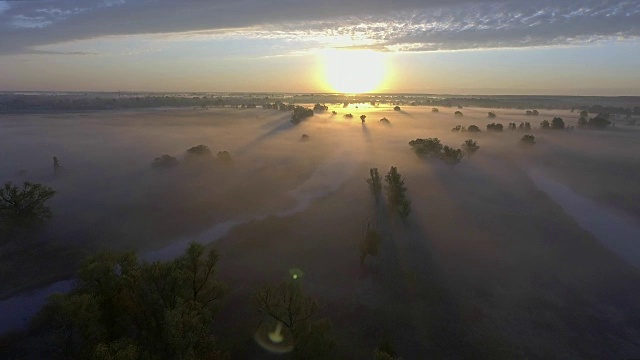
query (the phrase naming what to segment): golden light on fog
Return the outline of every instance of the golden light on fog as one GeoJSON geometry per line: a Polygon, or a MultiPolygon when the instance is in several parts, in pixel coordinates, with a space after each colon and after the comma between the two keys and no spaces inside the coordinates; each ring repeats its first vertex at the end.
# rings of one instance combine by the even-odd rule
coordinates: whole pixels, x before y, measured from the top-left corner
{"type": "Polygon", "coordinates": [[[377,52],[370,50],[329,50],[324,53],[322,64],[324,68],[322,74],[324,80],[329,88],[336,92],[345,93],[364,93],[373,92],[379,89],[384,83],[388,73],[386,57],[384,53],[377,52]]]}

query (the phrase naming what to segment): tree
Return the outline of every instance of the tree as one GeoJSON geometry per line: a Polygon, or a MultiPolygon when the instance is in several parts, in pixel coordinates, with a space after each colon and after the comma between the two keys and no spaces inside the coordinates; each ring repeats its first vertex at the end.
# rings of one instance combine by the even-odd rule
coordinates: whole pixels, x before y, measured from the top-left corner
{"type": "Polygon", "coordinates": [[[302,121],[309,117],[315,116],[314,115],[314,110],[310,109],[300,106],[295,106],[293,109],[291,120],[292,123],[297,125],[298,124],[302,121]]]}
{"type": "Polygon", "coordinates": [[[481,130],[478,126],[474,125],[470,125],[467,129],[468,132],[481,132],[481,130]]]}
{"type": "Polygon", "coordinates": [[[167,169],[175,167],[179,164],[179,160],[174,157],[167,154],[164,154],[159,157],[155,158],[151,165],[153,169],[157,169],[159,170],[163,169],[167,169]]]}
{"type": "Polygon", "coordinates": [[[362,240],[359,245],[360,255],[360,263],[361,267],[364,266],[364,261],[367,256],[375,256],[379,253],[379,249],[381,241],[381,237],[377,231],[377,224],[371,220],[367,220],[367,228],[363,235],[362,240]]]}
{"type": "Polygon", "coordinates": [[[552,129],[560,130],[565,128],[565,124],[562,118],[558,117],[554,117],[551,122],[550,127],[552,129]]]}
{"type": "Polygon", "coordinates": [[[432,107],[431,111],[434,113],[438,113],[439,111],[439,109],[434,107],[433,109],[432,107]]]}
{"type": "Polygon", "coordinates": [[[463,115],[464,114],[460,111],[457,111],[453,114],[457,117],[462,117],[463,115]]]}
{"type": "Polygon", "coordinates": [[[310,138],[309,135],[305,134],[302,134],[300,140],[300,141],[304,142],[309,141],[310,138]]]}
{"type": "Polygon", "coordinates": [[[190,161],[196,160],[199,159],[209,159],[212,157],[212,153],[208,146],[204,145],[201,144],[193,147],[187,150],[185,158],[185,160],[190,161]]]}
{"type": "Polygon", "coordinates": [[[380,122],[380,123],[384,125],[391,125],[390,120],[385,117],[384,117],[378,121],[380,122]]]}
{"type": "Polygon", "coordinates": [[[432,138],[422,139],[418,138],[409,142],[410,146],[419,157],[423,157],[430,156],[435,157],[439,155],[442,148],[442,144],[438,138],[432,138]]]}
{"type": "Polygon", "coordinates": [[[134,253],[102,253],[85,260],[80,269],[75,287],[69,294],[53,295],[34,321],[34,330],[42,333],[51,348],[66,358],[83,359],[106,358],[131,358],[124,355],[135,355],[134,359],[221,359],[226,358],[217,348],[215,340],[210,333],[210,327],[220,301],[226,292],[226,287],[215,279],[215,268],[218,258],[217,254],[213,249],[207,253],[202,245],[193,242],[184,255],[172,261],[148,263],[139,261],[134,253]]]}
{"type": "Polygon", "coordinates": [[[488,114],[488,118],[496,118],[497,116],[495,112],[491,111],[489,111],[488,114]]]}
{"type": "Polygon", "coordinates": [[[216,156],[217,160],[225,163],[229,163],[232,162],[232,158],[230,153],[227,151],[219,151],[216,156]]]}
{"type": "Polygon", "coordinates": [[[455,132],[466,132],[467,130],[464,126],[460,125],[457,125],[450,131],[455,132]]]}
{"type": "Polygon", "coordinates": [[[377,203],[381,194],[382,188],[382,181],[377,168],[371,168],[370,171],[370,176],[366,181],[372,194],[373,194],[376,202],[377,203]]]}
{"type": "Polygon", "coordinates": [[[460,149],[455,149],[448,146],[444,146],[440,157],[448,166],[452,168],[459,163],[460,163],[464,155],[463,151],[460,149]]]}
{"type": "Polygon", "coordinates": [[[394,109],[394,111],[401,111],[401,110],[400,106],[395,106],[394,109]]]}
{"type": "Polygon", "coordinates": [[[389,171],[387,175],[385,175],[385,183],[386,181],[385,190],[388,204],[393,210],[397,211],[400,207],[403,201],[406,197],[406,193],[407,189],[404,183],[404,178],[397,170],[397,168],[392,166],[389,171]]]}
{"type": "Polygon", "coordinates": [[[534,145],[535,143],[535,136],[531,135],[525,135],[521,138],[520,142],[521,144],[528,145],[534,145]]]}
{"type": "Polygon", "coordinates": [[[323,112],[327,110],[328,110],[328,106],[319,104],[320,103],[316,103],[314,106],[313,111],[316,112],[323,112]]]}
{"type": "Polygon", "coordinates": [[[53,166],[54,174],[57,174],[61,172],[62,171],[62,167],[58,158],[56,157],[58,156],[54,156],[53,159],[53,166]]]}
{"type": "Polygon", "coordinates": [[[56,192],[53,188],[45,185],[28,182],[23,182],[22,189],[8,181],[0,190],[0,225],[12,227],[12,226],[25,227],[31,226],[50,219],[52,215],[50,208],[45,203],[52,198],[56,192]]]}
{"type": "Polygon", "coordinates": [[[410,199],[406,198],[403,198],[397,210],[398,214],[405,223],[407,218],[410,214],[411,210],[411,203],[410,199]]]}
{"type": "Polygon", "coordinates": [[[589,128],[590,127],[597,128],[601,129],[611,125],[611,121],[609,119],[609,115],[607,114],[599,114],[595,117],[590,119],[588,123],[589,128]]]}
{"type": "Polygon", "coordinates": [[[499,123],[492,123],[485,126],[487,127],[487,131],[500,132],[504,131],[503,130],[503,125],[499,123]]]}
{"type": "Polygon", "coordinates": [[[508,125],[508,129],[512,131],[516,130],[516,123],[512,122],[511,121],[508,125]]]}
{"type": "Polygon", "coordinates": [[[353,115],[350,113],[346,114],[345,113],[344,117],[349,118],[353,118],[353,115]]]}
{"type": "Polygon", "coordinates": [[[365,122],[366,116],[367,115],[361,115],[360,118],[363,124],[365,122]]]}
{"type": "Polygon", "coordinates": [[[252,301],[256,309],[265,316],[275,320],[287,328],[293,338],[294,348],[294,357],[298,359],[310,359],[323,358],[333,348],[333,342],[330,336],[331,323],[326,319],[318,319],[320,310],[318,303],[312,298],[305,295],[298,281],[290,281],[275,285],[268,285],[261,288],[253,297],[252,301]]]}
{"type": "Polygon", "coordinates": [[[471,139],[467,139],[461,146],[465,154],[466,154],[470,157],[480,148],[477,144],[477,142],[471,139]]]}
{"type": "Polygon", "coordinates": [[[336,111],[332,111],[332,115],[337,115],[337,112],[336,111]]]}
{"type": "Polygon", "coordinates": [[[540,124],[540,128],[543,129],[550,129],[550,122],[547,120],[543,120],[540,124]]]}

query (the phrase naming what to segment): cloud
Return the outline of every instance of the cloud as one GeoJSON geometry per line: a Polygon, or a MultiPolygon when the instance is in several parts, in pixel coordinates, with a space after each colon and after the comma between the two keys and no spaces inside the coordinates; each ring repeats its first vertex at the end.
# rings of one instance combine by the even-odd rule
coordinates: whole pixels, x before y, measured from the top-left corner
{"type": "Polygon", "coordinates": [[[507,1],[434,0],[430,1],[406,0],[328,0],[324,1],[296,0],[219,0],[215,1],[193,0],[127,0],[89,1],[69,0],[57,2],[55,7],[43,7],[40,1],[13,2],[11,7],[0,13],[0,54],[23,53],[40,46],[106,36],[154,34],[154,38],[177,41],[192,41],[227,38],[242,39],[274,39],[302,43],[308,47],[349,47],[368,48],[386,51],[422,51],[525,47],[582,44],[614,39],[637,39],[640,35],[640,2],[634,0],[536,1],[513,0],[507,1]]]}

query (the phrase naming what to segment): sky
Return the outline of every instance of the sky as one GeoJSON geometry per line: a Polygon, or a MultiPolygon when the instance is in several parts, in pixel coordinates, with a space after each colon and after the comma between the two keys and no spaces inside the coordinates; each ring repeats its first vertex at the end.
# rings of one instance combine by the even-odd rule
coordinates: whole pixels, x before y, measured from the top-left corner
{"type": "Polygon", "coordinates": [[[118,91],[374,92],[395,93],[611,95],[640,95],[640,0],[533,1],[529,0],[313,0],[19,0],[0,2],[0,91],[118,91]]]}

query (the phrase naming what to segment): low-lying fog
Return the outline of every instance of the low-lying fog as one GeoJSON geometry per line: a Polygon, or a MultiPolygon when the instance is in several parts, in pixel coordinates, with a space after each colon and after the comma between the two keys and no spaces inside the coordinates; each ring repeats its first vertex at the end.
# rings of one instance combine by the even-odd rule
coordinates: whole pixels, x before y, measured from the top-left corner
{"type": "MultiPolygon", "coordinates": [[[[150,259],[170,257],[193,239],[219,247],[222,279],[240,289],[230,295],[239,299],[259,282],[281,279],[292,266],[305,270],[308,289],[323,301],[345,348],[351,340],[367,352],[369,334],[385,333],[396,339],[400,353],[429,353],[456,357],[484,348],[484,355],[545,357],[561,354],[571,357],[631,356],[640,352],[640,279],[637,264],[606,243],[621,240],[637,255],[640,248],[640,131],[619,125],[607,130],[539,130],[539,122],[561,116],[567,125],[576,125],[578,114],[563,110],[541,111],[539,116],[526,116],[522,110],[498,110],[496,119],[487,119],[487,109],[462,108],[463,118],[452,115],[458,109],[440,108],[439,114],[422,107],[352,107],[333,107],[296,125],[290,124],[290,112],[258,109],[160,110],[2,116],[0,120],[0,181],[47,183],[58,191],[50,203],[54,215],[41,236],[28,244],[0,244],[0,298],[72,277],[80,258],[99,249],[133,249],[150,259]],[[405,177],[413,210],[406,225],[376,207],[365,182],[370,167],[377,167],[384,176],[392,165],[405,177]],[[465,139],[475,139],[481,149],[451,169],[438,160],[417,158],[407,143],[412,139],[435,137],[458,149],[465,139]],[[598,208],[589,214],[595,219],[617,219],[598,226],[612,229],[597,234],[568,210],[552,189],[543,187],[551,181],[563,185],[598,208]],[[356,245],[368,218],[377,218],[384,238],[380,255],[361,270],[356,245]],[[187,149],[200,144],[210,147],[213,157],[205,161],[182,162],[187,149]],[[151,162],[164,153],[182,160],[177,168],[152,169],[151,162]],[[507,130],[508,122],[531,122],[533,130],[526,132],[507,130]],[[457,125],[479,125],[483,133],[451,132],[457,125]],[[499,121],[506,127],[502,133],[486,133],[486,124],[499,121]],[[527,132],[536,136],[535,146],[521,146],[518,141],[527,132]],[[52,156],[58,156],[64,171],[54,175],[52,156]],[[216,160],[217,151],[229,151],[232,162],[216,160]],[[626,232],[618,232],[619,220],[628,226],[626,232]],[[391,125],[378,122],[385,116],[391,125]]],[[[232,323],[232,314],[223,314],[220,321],[232,323]]],[[[358,359],[361,354],[354,347],[349,354],[358,359]]]]}

